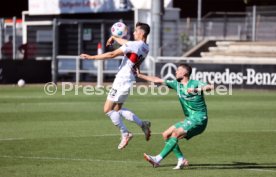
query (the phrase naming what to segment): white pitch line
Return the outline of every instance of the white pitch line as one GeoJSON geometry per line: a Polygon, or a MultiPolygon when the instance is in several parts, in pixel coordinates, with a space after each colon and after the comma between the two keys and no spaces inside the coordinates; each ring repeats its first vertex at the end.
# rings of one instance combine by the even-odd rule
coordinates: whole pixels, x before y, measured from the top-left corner
{"type": "MultiPolygon", "coordinates": [[[[106,137],[121,136],[120,134],[101,134],[103,135],[99,135],[83,136],[78,136],[62,137],[50,137],[34,138],[12,138],[0,139],[0,141],[9,141],[24,140],[38,139],[49,138],[79,138],[94,137],[106,137]]],[[[133,133],[134,136],[141,136],[145,134],[142,133],[133,133]]],[[[151,135],[161,135],[161,133],[151,133],[151,135]]]]}
{"type": "MultiPolygon", "coordinates": [[[[120,134],[104,134],[100,135],[96,135],[86,136],[89,137],[101,137],[116,136],[120,136],[120,134]]],[[[136,135],[142,136],[140,135],[144,135],[144,133],[133,133],[134,137],[136,135]]],[[[151,135],[161,135],[161,133],[151,133],[151,135]]]]}
{"type": "Polygon", "coordinates": [[[241,133],[244,132],[276,132],[276,130],[244,130],[246,131],[241,131],[241,133]]]}
{"type": "Polygon", "coordinates": [[[266,172],[276,172],[276,170],[272,170],[262,169],[255,168],[257,169],[244,169],[247,170],[253,171],[266,172]]]}
{"type": "MultiPolygon", "coordinates": [[[[120,136],[120,134],[101,134],[103,135],[98,135],[82,136],[78,136],[62,137],[53,137],[56,138],[76,138],[93,137],[105,137],[120,136]]],[[[33,138],[10,138],[0,139],[0,141],[11,141],[33,139],[40,139],[35,137],[33,138]]],[[[240,133],[245,132],[276,132],[276,130],[260,130],[256,131],[252,130],[247,130],[249,131],[243,131],[240,133]]],[[[141,136],[145,134],[142,133],[133,133],[135,137],[135,135],[141,136]]],[[[151,135],[160,135],[163,133],[151,133],[151,135]]],[[[52,137],[42,137],[42,139],[45,138],[54,138],[52,137]]],[[[211,132],[213,131],[208,131],[211,132]]]]}
{"type": "Polygon", "coordinates": [[[28,156],[11,156],[3,155],[1,156],[0,157],[0,158],[4,158],[17,159],[25,159],[42,160],[49,160],[66,161],[77,161],[100,162],[117,163],[128,163],[139,164],[144,162],[134,161],[127,161],[111,160],[95,159],[89,159],[73,158],[67,158],[51,157],[40,157],[32,156],[34,157],[28,156]]]}
{"type": "MultiPolygon", "coordinates": [[[[257,132],[255,133],[262,132],[276,132],[276,130],[243,130],[241,131],[237,131],[235,132],[242,133],[249,133],[247,132],[252,133],[257,132]]],[[[211,133],[216,132],[214,133],[223,132],[221,133],[226,132],[230,132],[230,131],[222,131],[214,130],[212,131],[207,131],[209,132],[213,132],[211,133]]],[[[231,131],[231,133],[232,132],[234,131],[231,131]]]]}
{"type": "Polygon", "coordinates": [[[20,140],[24,140],[26,138],[7,138],[5,139],[0,139],[0,141],[11,141],[20,140]]]}

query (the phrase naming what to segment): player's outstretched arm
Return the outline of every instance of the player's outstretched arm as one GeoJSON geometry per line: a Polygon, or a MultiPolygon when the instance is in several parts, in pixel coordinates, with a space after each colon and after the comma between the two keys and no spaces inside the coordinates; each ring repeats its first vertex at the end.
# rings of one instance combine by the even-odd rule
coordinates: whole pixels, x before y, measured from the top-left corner
{"type": "Polygon", "coordinates": [[[136,71],[137,75],[138,78],[148,81],[156,83],[164,83],[164,80],[158,77],[154,76],[148,76],[140,73],[140,71],[137,67],[136,71]]]}
{"type": "Polygon", "coordinates": [[[201,89],[204,91],[210,91],[214,89],[214,85],[209,84],[207,85],[202,87],[201,89]]]}
{"type": "Polygon", "coordinates": [[[124,54],[122,50],[120,48],[111,52],[107,52],[102,54],[96,55],[81,54],[80,57],[83,59],[100,60],[103,60],[115,58],[115,57],[120,56],[124,54]]]}
{"type": "Polygon", "coordinates": [[[111,36],[107,41],[106,46],[112,45],[114,42],[115,40],[118,44],[123,45],[128,42],[128,40],[120,38],[115,36],[111,36]]]}

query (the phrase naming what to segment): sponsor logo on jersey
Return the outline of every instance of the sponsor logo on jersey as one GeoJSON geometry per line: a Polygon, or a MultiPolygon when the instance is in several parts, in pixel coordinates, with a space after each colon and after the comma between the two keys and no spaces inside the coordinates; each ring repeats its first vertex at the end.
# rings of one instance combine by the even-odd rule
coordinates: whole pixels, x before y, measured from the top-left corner
{"type": "Polygon", "coordinates": [[[134,63],[136,63],[138,60],[138,55],[135,53],[127,53],[126,55],[128,59],[129,59],[134,63]]]}
{"type": "Polygon", "coordinates": [[[145,47],[142,47],[142,51],[145,53],[148,53],[148,49],[144,48],[145,47]]]}

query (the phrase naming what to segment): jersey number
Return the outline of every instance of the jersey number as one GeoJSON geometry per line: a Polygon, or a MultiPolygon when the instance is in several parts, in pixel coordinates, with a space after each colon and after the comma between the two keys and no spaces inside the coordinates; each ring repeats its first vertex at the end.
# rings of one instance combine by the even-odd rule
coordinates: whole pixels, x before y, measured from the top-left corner
{"type": "Polygon", "coordinates": [[[116,94],[117,92],[117,89],[111,88],[110,93],[109,91],[109,96],[110,94],[113,98],[116,94]]]}

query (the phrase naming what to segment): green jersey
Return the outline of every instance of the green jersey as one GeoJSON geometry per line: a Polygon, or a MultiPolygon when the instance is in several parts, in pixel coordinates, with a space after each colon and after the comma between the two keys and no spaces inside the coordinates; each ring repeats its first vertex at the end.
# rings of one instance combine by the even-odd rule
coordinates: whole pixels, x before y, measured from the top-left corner
{"type": "Polygon", "coordinates": [[[176,80],[165,80],[166,85],[171,88],[177,91],[177,92],[182,109],[186,117],[191,117],[189,118],[196,117],[207,117],[207,110],[203,93],[203,91],[201,91],[197,93],[187,93],[187,89],[190,88],[199,88],[203,86],[207,85],[207,84],[197,80],[189,80],[186,86],[176,80]],[[194,116],[198,113],[202,115],[206,115],[206,116],[194,116]]]}

